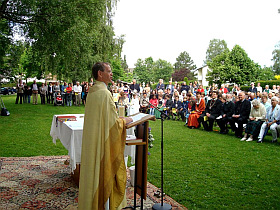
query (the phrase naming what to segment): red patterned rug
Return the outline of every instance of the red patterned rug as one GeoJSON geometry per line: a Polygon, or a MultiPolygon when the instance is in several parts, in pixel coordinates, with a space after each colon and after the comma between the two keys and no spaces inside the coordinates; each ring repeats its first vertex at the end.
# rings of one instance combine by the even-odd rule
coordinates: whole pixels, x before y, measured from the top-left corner
{"type": "MultiPolygon", "coordinates": [[[[50,209],[77,209],[78,205],[78,188],[74,183],[70,175],[70,170],[69,166],[64,164],[65,160],[68,160],[68,156],[52,156],[50,157],[27,157],[15,158],[11,157],[7,158],[0,158],[0,209],[50,209]]],[[[148,183],[147,200],[144,200],[144,209],[151,209],[155,203],[160,203],[160,198],[155,197],[153,194],[159,190],[152,184],[148,183]]],[[[172,209],[187,209],[166,195],[163,202],[172,205],[172,209]]],[[[127,190],[127,201],[129,206],[133,206],[134,193],[134,188],[128,185],[127,190]]],[[[137,204],[140,204],[140,198],[137,196],[137,204]]],[[[128,184],[129,182],[129,172],[128,174],[128,184]]]]}

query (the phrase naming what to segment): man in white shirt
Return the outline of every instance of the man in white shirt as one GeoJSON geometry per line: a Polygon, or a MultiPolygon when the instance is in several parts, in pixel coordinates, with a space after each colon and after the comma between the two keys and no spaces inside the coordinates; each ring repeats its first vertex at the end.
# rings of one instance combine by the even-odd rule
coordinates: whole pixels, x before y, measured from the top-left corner
{"type": "Polygon", "coordinates": [[[79,82],[76,82],[76,86],[75,84],[73,89],[74,89],[75,98],[75,102],[76,106],[80,106],[81,101],[81,97],[82,87],[81,87],[79,82]]]}

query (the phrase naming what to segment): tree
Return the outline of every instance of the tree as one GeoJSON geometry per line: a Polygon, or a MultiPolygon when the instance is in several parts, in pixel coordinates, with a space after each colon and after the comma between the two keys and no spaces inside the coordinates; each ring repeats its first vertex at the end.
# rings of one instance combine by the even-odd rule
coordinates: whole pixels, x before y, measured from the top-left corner
{"type": "Polygon", "coordinates": [[[10,52],[4,56],[6,57],[3,57],[3,61],[0,70],[0,78],[6,78],[12,80],[14,80],[14,76],[17,75],[21,75],[24,73],[22,69],[22,66],[20,66],[21,55],[23,54],[24,50],[24,45],[23,43],[18,41],[18,42],[13,43],[8,46],[7,52],[10,52]]]}
{"type": "Polygon", "coordinates": [[[271,67],[267,67],[261,68],[261,66],[257,65],[257,67],[256,80],[260,81],[260,80],[264,81],[269,80],[273,80],[274,78],[274,72],[271,67]]]}
{"type": "Polygon", "coordinates": [[[189,69],[183,68],[179,70],[175,70],[175,71],[172,75],[173,80],[178,81],[184,81],[185,77],[186,78],[189,80],[194,80],[194,76],[193,71],[192,73],[189,69]]]}
{"type": "Polygon", "coordinates": [[[176,59],[176,63],[174,65],[175,70],[179,70],[185,68],[191,70],[197,69],[196,68],[196,66],[190,56],[185,50],[184,52],[180,53],[180,54],[176,59]]]}
{"type": "Polygon", "coordinates": [[[138,81],[142,83],[143,82],[148,83],[146,82],[154,81],[153,75],[154,69],[154,62],[152,57],[149,57],[144,60],[140,59],[138,59],[136,64],[135,65],[134,72],[134,77],[137,78],[138,81]]]}
{"type": "Polygon", "coordinates": [[[272,61],[274,62],[273,67],[273,71],[274,69],[275,74],[280,74],[280,41],[275,47],[274,51],[272,53],[273,56],[272,61]]]}
{"type": "Polygon", "coordinates": [[[208,77],[207,80],[211,82],[216,82],[214,83],[220,84],[228,82],[231,83],[244,84],[248,84],[252,81],[255,81],[257,77],[258,65],[253,62],[248,56],[244,49],[237,45],[235,45],[233,49],[229,52],[225,51],[220,54],[214,58],[211,62],[208,62],[208,65],[212,71],[208,73],[208,77]]]}
{"type": "Polygon", "coordinates": [[[158,81],[159,79],[163,79],[165,81],[169,81],[173,72],[173,69],[172,64],[164,60],[159,59],[159,60],[156,61],[154,65],[154,80],[152,81],[158,81]]]}
{"type": "Polygon", "coordinates": [[[42,70],[57,75],[58,79],[72,78],[79,79],[86,79],[90,74],[92,64],[97,61],[110,61],[111,59],[120,57],[120,53],[124,42],[123,36],[115,38],[111,20],[112,16],[112,12],[116,4],[117,0],[70,0],[66,1],[54,0],[43,0],[39,1],[27,0],[1,0],[0,15],[1,20],[7,21],[11,31],[17,27],[20,33],[25,36],[26,40],[32,44],[32,51],[37,59],[41,66],[40,71],[42,70]]]}
{"type": "Polygon", "coordinates": [[[203,62],[206,64],[211,61],[218,55],[219,55],[223,52],[227,50],[228,50],[227,43],[223,40],[217,39],[214,39],[210,40],[208,48],[206,52],[206,60],[203,62]]]}

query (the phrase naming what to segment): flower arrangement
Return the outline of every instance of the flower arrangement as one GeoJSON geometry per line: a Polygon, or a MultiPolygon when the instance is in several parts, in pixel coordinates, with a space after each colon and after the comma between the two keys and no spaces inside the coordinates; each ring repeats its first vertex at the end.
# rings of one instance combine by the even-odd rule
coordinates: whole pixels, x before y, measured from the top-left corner
{"type": "Polygon", "coordinates": [[[149,126],[148,133],[148,147],[151,148],[153,147],[153,141],[156,139],[153,138],[153,134],[151,133],[151,129],[149,126]]]}

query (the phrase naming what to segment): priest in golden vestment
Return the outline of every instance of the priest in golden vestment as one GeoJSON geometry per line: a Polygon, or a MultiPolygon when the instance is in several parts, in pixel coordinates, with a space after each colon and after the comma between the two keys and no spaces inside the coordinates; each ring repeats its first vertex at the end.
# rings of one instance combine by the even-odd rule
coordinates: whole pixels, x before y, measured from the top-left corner
{"type": "Polygon", "coordinates": [[[111,93],[107,90],[107,85],[112,82],[112,72],[109,64],[100,62],[93,65],[92,72],[96,82],[90,89],[87,97],[87,101],[85,109],[85,113],[82,144],[81,164],[79,188],[79,201],[78,209],[83,210],[94,210],[105,209],[105,204],[109,197],[110,206],[110,210],[124,208],[126,204],[125,189],[126,191],[126,169],[124,161],[124,152],[126,136],[126,131],[125,124],[131,122],[132,118],[119,118],[116,109],[111,93]]]}

